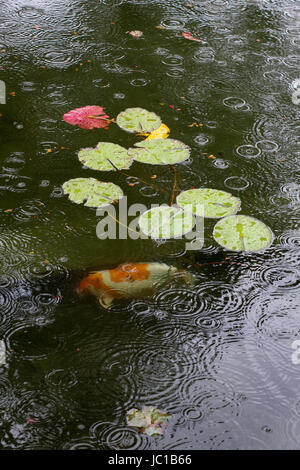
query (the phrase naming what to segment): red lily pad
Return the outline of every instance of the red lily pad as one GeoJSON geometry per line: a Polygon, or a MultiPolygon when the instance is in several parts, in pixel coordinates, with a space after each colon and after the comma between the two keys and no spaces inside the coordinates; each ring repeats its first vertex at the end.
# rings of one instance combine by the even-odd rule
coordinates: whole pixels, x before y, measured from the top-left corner
{"type": "Polygon", "coordinates": [[[104,108],[97,106],[84,106],[86,107],[77,108],[66,113],[63,117],[64,121],[72,125],[78,125],[80,128],[85,129],[102,128],[107,127],[110,121],[106,120],[110,117],[104,113],[104,108]]]}

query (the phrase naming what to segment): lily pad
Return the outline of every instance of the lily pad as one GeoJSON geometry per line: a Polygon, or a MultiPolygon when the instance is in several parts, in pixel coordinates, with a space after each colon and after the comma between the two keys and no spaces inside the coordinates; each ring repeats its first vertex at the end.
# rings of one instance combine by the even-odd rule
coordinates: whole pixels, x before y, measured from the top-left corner
{"type": "Polygon", "coordinates": [[[134,145],[139,148],[130,148],[128,152],[135,160],[143,163],[160,165],[175,164],[187,160],[190,154],[190,148],[186,144],[174,139],[154,139],[152,140],[145,140],[134,145]]]}
{"type": "Polygon", "coordinates": [[[244,215],[234,215],[221,219],[215,226],[213,232],[213,236],[217,243],[226,249],[233,251],[259,251],[271,246],[273,239],[273,234],[270,228],[258,219],[244,215]]]}
{"type": "Polygon", "coordinates": [[[130,426],[137,428],[141,432],[146,434],[150,436],[155,435],[162,435],[166,426],[171,418],[171,415],[152,406],[146,406],[139,410],[134,408],[126,412],[127,424],[130,426]]]}
{"type": "Polygon", "coordinates": [[[143,213],[139,219],[139,227],[144,234],[155,239],[167,239],[179,237],[191,231],[194,225],[195,220],[192,214],[184,211],[180,208],[167,206],[162,206],[153,208],[143,213]]]}
{"type": "Polygon", "coordinates": [[[142,108],[128,108],[117,116],[116,122],[120,128],[128,132],[132,133],[145,132],[149,133],[159,128],[162,123],[160,117],[154,113],[146,110],[142,108]]]}
{"type": "Polygon", "coordinates": [[[206,188],[202,188],[198,189],[193,189],[182,192],[177,198],[176,201],[179,206],[186,210],[191,210],[196,215],[203,216],[209,218],[219,218],[235,214],[240,208],[240,199],[227,192],[219,190],[206,188]]]}
{"type": "Polygon", "coordinates": [[[77,204],[84,203],[85,206],[90,207],[97,207],[109,205],[123,197],[123,192],[121,188],[113,183],[109,182],[102,182],[92,178],[75,178],[64,183],[62,187],[64,193],[69,195],[69,199],[77,204]]]}
{"type": "Polygon", "coordinates": [[[131,165],[134,159],[128,155],[128,151],[124,148],[119,145],[112,143],[105,142],[101,142],[97,144],[96,148],[86,148],[79,151],[78,156],[79,160],[86,166],[90,168],[95,170],[106,171],[114,171],[124,169],[128,169],[131,165]]]}

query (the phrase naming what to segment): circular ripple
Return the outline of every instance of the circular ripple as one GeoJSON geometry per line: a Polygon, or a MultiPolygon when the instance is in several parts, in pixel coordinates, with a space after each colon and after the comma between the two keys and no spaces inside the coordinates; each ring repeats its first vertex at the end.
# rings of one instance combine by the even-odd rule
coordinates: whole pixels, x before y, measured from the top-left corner
{"type": "Polygon", "coordinates": [[[17,172],[24,167],[25,163],[25,157],[23,152],[14,152],[4,161],[3,170],[5,172],[10,172],[15,173],[17,172]]]}
{"type": "Polygon", "coordinates": [[[135,449],[142,450],[146,448],[148,444],[148,438],[140,433],[134,429],[127,426],[118,425],[108,422],[95,422],[90,428],[90,433],[91,437],[95,440],[102,449],[125,450],[133,450],[135,449]]]}
{"type": "Polygon", "coordinates": [[[160,24],[165,28],[173,30],[178,30],[184,27],[185,23],[182,19],[175,18],[171,17],[173,18],[166,18],[162,20],[160,24]]]}
{"type": "Polygon", "coordinates": [[[214,61],[215,59],[215,53],[213,49],[208,47],[201,47],[194,55],[193,57],[196,62],[201,63],[209,63],[214,61]]]}
{"type": "Polygon", "coordinates": [[[290,232],[286,232],[282,234],[279,238],[280,243],[285,247],[288,248],[295,249],[299,249],[300,247],[300,231],[292,231],[290,232]]]}
{"type": "Polygon", "coordinates": [[[243,108],[246,104],[245,100],[241,98],[231,96],[224,99],[223,100],[223,104],[227,107],[234,109],[238,109],[243,108]]]}
{"type": "MultiPolygon", "coordinates": [[[[14,356],[22,357],[22,360],[27,360],[31,361],[36,360],[43,360],[57,353],[63,348],[63,340],[55,335],[51,334],[46,328],[42,329],[39,326],[23,325],[14,328],[7,336],[8,349],[12,349],[14,352],[14,356]]],[[[29,313],[34,313],[30,311],[29,313]]]]}
{"type": "Polygon", "coordinates": [[[258,148],[250,144],[246,144],[248,145],[242,145],[236,148],[236,153],[241,156],[249,159],[258,157],[261,153],[261,150],[258,148]]]}
{"type": "Polygon", "coordinates": [[[245,190],[249,185],[249,183],[245,178],[241,177],[234,176],[227,178],[224,182],[225,186],[233,190],[245,190]]]}
{"type": "Polygon", "coordinates": [[[148,324],[144,322],[143,325],[143,329],[146,340],[148,338],[152,341],[165,341],[171,344],[175,343],[177,339],[180,339],[180,327],[169,323],[170,322],[165,323],[158,321],[153,322],[153,320],[148,324]]]}
{"type": "Polygon", "coordinates": [[[155,296],[155,301],[157,305],[167,311],[174,316],[185,318],[192,317],[204,311],[207,306],[205,300],[197,293],[187,289],[169,289],[162,292],[155,296]]]}
{"type": "Polygon", "coordinates": [[[241,312],[246,300],[244,295],[237,289],[236,290],[234,285],[226,284],[216,281],[215,282],[205,283],[201,285],[197,290],[198,295],[204,300],[209,309],[214,315],[219,314],[224,318],[224,314],[237,314],[241,312]]]}
{"type": "Polygon", "coordinates": [[[0,409],[3,407],[7,409],[13,397],[13,391],[12,386],[9,380],[4,377],[0,376],[0,409]]]}
{"type": "Polygon", "coordinates": [[[261,151],[266,152],[274,152],[278,150],[279,148],[278,144],[277,143],[270,140],[261,140],[256,143],[256,147],[260,149],[261,151]]]}
{"type": "Polygon", "coordinates": [[[157,250],[156,251],[159,256],[163,256],[169,258],[169,259],[181,257],[182,256],[186,253],[185,242],[184,240],[175,240],[169,239],[171,240],[166,240],[165,243],[162,243],[157,246],[157,250]]]}
{"type": "Polygon", "coordinates": [[[177,403],[178,399],[178,388],[186,376],[196,373],[199,353],[195,347],[197,344],[193,343],[194,348],[188,344],[187,351],[182,347],[177,348],[167,347],[162,347],[161,342],[156,344],[152,343],[140,350],[136,359],[137,363],[134,375],[139,391],[139,400],[145,403],[155,403],[155,406],[165,408],[165,402],[177,403]]]}
{"type": "Polygon", "coordinates": [[[65,51],[53,50],[44,54],[43,60],[45,63],[47,67],[61,68],[65,68],[70,66],[76,63],[76,56],[72,57],[68,55],[67,55],[65,51]]]}
{"type": "Polygon", "coordinates": [[[75,372],[71,370],[57,369],[52,371],[45,376],[45,380],[49,385],[55,389],[67,390],[71,388],[76,385],[77,381],[75,372]]]}
{"type": "Polygon", "coordinates": [[[262,282],[268,289],[271,286],[276,287],[276,291],[294,290],[299,288],[300,280],[300,275],[299,270],[291,266],[279,265],[274,266],[263,266],[260,270],[256,270],[254,274],[257,281],[260,286],[262,282]]]}
{"type": "Polygon", "coordinates": [[[178,68],[172,67],[174,68],[170,68],[166,73],[167,76],[175,78],[179,78],[183,76],[185,72],[185,70],[181,68],[176,67],[178,68]]]}
{"type": "Polygon", "coordinates": [[[222,320],[220,319],[214,319],[214,318],[210,316],[211,317],[198,317],[194,323],[194,324],[202,330],[209,332],[213,332],[217,331],[221,328],[222,324],[222,320]]]}
{"type": "Polygon", "coordinates": [[[213,140],[214,139],[210,136],[204,134],[200,134],[194,138],[194,143],[195,141],[197,145],[201,145],[202,146],[207,145],[207,144],[212,142],[213,140]]]}
{"type": "Polygon", "coordinates": [[[29,419],[34,419],[37,423],[41,423],[45,426],[52,423],[55,418],[60,415],[60,413],[58,405],[57,396],[54,396],[36,391],[29,391],[22,394],[16,402],[15,405],[15,411],[14,409],[15,416],[19,422],[25,422],[29,419]]]}
{"type": "Polygon", "coordinates": [[[226,383],[220,382],[215,379],[204,376],[201,376],[197,376],[191,377],[183,382],[180,388],[180,394],[183,400],[187,400],[191,403],[196,404],[199,409],[204,413],[206,413],[222,409],[230,405],[235,404],[235,396],[234,392],[226,383]]]}
{"type": "MultiPolygon", "coordinates": [[[[280,347],[285,347],[283,340],[287,340],[292,341],[300,330],[298,320],[299,306],[292,293],[287,293],[283,294],[277,291],[272,291],[257,295],[255,292],[252,296],[245,309],[247,318],[259,336],[264,340],[263,344],[265,348],[273,349],[279,351],[280,347]],[[272,338],[272,343],[268,340],[272,338]],[[281,342],[276,340],[282,340],[282,344],[281,342]]],[[[291,342],[289,348],[291,352],[291,342]]]]}
{"type": "Polygon", "coordinates": [[[230,165],[230,163],[220,158],[216,158],[218,159],[213,160],[213,164],[216,168],[221,169],[227,169],[230,165]]]}
{"type": "Polygon", "coordinates": [[[71,441],[63,444],[62,446],[62,450],[97,450],[99,449],[93,439],[92,439],[88,437],[81,437],[83,438],[74,439],[71,441]]]}
{"type": "Polygon", "coordinates": [[[167,55],[162,61],[163,64],[170,66],[177,66],[182,64],[183,62],[183,57],[179,55],[167,55]]]}
{"type": "Polygon", "coordinates": [[[159,195],[159,192],[153,188],[149,186],[144,186],[140,188],[139,191],[143,196],[148,197],[154,197],[159,195]]]}
{"type": "Polygon", "coordinates": [[[138,79],[134,79],[130,81],[130,83],[132,86],[139,87],[143,87],[147,85],[148,84],[148,80],[143,78],[136,78],[138,79]]]}

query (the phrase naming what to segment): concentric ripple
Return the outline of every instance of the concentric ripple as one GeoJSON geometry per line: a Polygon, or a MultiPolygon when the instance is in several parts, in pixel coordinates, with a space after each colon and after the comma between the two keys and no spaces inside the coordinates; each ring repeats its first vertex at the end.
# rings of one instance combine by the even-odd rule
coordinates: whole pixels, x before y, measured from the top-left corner
{"type": "Polygon", "coordinates": [[[155,296],[155,300],[156,304],[174,316],[183,318],[192,317],[204,311],[208,307],[205,301],[198,293],[191,290],[180,288],[182,289],[169,289],[162,292],[155,296]]]}
{"type": "Polygon", "coordinates": [[[149,444],[147,437],[134,429],[127,426],[117,425],[113,423],[100,421],[94,423],[90,428],[90,435],[97,443],[98,448],[105,450],[133,450],[135,449],[142,450],[147,448],[149,444]]]}
{"type": "Polygon", "coordinates": [[[237,147],[236,149],[236,153],[240,156],[247,158],[247,159],[256,158],[261,154],[261,150],[255,146],[250,144],[245,144],[247,145],[242,145],[237,147]]]}

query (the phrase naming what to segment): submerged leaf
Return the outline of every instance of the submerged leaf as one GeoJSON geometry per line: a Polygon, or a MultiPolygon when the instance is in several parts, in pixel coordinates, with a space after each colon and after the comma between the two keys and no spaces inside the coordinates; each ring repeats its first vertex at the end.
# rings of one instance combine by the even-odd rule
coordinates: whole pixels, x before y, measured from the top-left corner
{"type": "Polygon", "coordinates": [[[131,165],[134,159],[128,155],[128,151],[124,148],[119,145],[111,143],[105,142],[101,142],[97,144],[96,148],[86,148],[79,151],[78,156],[79,160],[86,166],[90,168],[95,170],[106,171],[114,171],[124,169],[128,169],[131,165]]]}
{"type": "Polygon", "coordinates": [[[258,219],[243,215],[232,215],[220,220],[215,226],[213,232],[213,237],[220,245],[226,249],[234,251],[259,251],[268,247],[272,244],[273,234],[270,228],[258,219]]]}
{"type": "Polygon", "coordinates": [[[235,214],[240,208],[240,199],[231,195],[230,193],[219,190],[207,188],[200,188],[198,189],[193,189],[182,192],[177,198],[176,201],[179,206],[186,210],[191,210],[196,215],[203,216],[209,218],[219,218],[235,214]]]}
{"type": "Polygon", "coordinates": [[[161,139],[167,139],[170,133],[170,129],[164,124],[160,124],[162,125],[157,129],[149,134],[149,136],[144,140],[161,139]]]}
{"type": "Polygon", "coordinates": [[[181,162],[189,158],[190,152],[189,147],[185,144],[177,140],[173,139],[153,139],[151,140],[145,140],[141,142],[135,144],[135,146],[140,148],[130,148],[128,151],[129,155],[133,157],[137,161],[144,163],[162,165],[173,164],[181,162]]]}
{"type": "Polygon", "coordinates": [[[127,34],[131,35],[132,37],[136,39],[141,37],[142,35],[143,37],[143,32],[138,30],[133,30],[135,31],[127,31],[127,34]]]}
{"type": "Polygon", "coordinates": [[[86,201],[84,205],[88,207],[99,207],[108,205],[123,197],[123,192],[120,187],[110,182],[102,182],[92,178],[75,178],[64,183],[62,187],[64,193],[69,195],[69,199],[77,204],[82,203],[86,201]]]}
{"type": "Polygon", "coordinates": [[[144,234],[155,239],[167,239],[179,237],[191,231],[194,225],[194,218],[192,214],[184,211],[180,208],[165,206],[159,206],[161,207],[156,207],[145,212],[139,217],[139,227],[144,234]]]}
{"type": "Polygon", "coordinates": [[[116,122],[120,128],[128,132],[133,133],[144,132],[148,133],[153,131],[159,128],[161,124],[161,120],[159,116],[142,108],[128,108],[117,116],[116,122]]]}
{"type": "Polygon", "coordinates": [[[110,117],[103,112],[104,108],[97,106],[84,106],[86,107],[77,108],[66,113],[63,117],[64,121],[72,125],[77,125],[81,128],[84,129],[103,128],[105,127],[110,123],[106,120],[110,117]]]}
{"type": "Polygon", "coordinates": [[[155,435],[163,435],[164,431],[166,425],[171,418],[171,415],[152,406],[145,406],[140,410],[136,409],[132,409],[127,412],[126,411],[127,425],[138,428],[142,432],[150,436],[155,435]]]}

